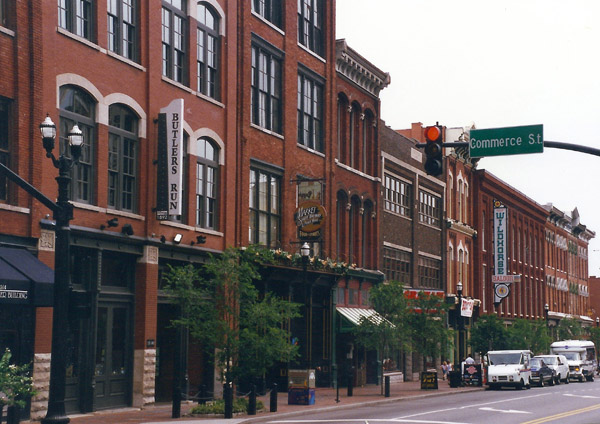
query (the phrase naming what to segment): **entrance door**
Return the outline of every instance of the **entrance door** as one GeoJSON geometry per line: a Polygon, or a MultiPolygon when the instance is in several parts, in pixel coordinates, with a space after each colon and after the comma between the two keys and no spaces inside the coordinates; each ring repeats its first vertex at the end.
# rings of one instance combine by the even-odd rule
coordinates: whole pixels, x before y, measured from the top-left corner
{"type": "Polygon", "coordinates": [[[125,406],[129,406],[130,402],[131,373],[130,320],[131,308],[127,305],[115,303],[99,303],[98,310],[95,371],[95,409],[104,409],[125,406]]]}

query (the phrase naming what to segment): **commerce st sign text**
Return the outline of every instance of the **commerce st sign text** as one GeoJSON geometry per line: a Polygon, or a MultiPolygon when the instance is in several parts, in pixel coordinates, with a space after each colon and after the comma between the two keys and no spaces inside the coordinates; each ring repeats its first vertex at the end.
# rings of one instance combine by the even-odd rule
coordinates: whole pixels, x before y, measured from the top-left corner
{"type": "Polygon", "coordinates": [[[543,125],[535,125],[485,129],[478,130],[474,129],[470,130],[469,150],[469,155],[473,158],[492,156],[537,153],[542,153],[544,144],[543,131],[543,125]]]}

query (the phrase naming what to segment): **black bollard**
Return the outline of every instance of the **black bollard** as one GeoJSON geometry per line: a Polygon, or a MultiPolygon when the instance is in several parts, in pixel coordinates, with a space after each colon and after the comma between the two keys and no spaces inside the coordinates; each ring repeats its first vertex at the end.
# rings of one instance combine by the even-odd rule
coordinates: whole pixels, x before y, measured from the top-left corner
{"type": "Polygon", "coordinates": [[[277,408],[278,390],[278,385],[274,382],[272,388],[270,395],[270,412],[277,412],[277,408]]]}
{"type": "Polygon", "coordinates": [[[205,384],[202,384],[200,387],[200,398],[198,399],[198,403],[201,404],[206,404],[207,400],[207,388],[205,384]]]}
{"type": "Polygon", "coordinates": [[[9,424],[19,424],[21,420],[20,419],[20,409],[18,406],[14,405],[7,408],[7,419],[6,423],[9,424]]]}
{"type": "Polygon", "coordinates": [[[390,397],[390,376],[386,376],[384,377],[385,385],[385,397],[390,397]]]}
{"type": "Polygon", "coordinates": [[[251,386],[251,390],[249,396],[248,409],[247,411],[248,415],[256,415],[256,385],[252,384],[251,386]]]}
{"type": "Polygon", "coordinates": [[[347,395],[348,397],[352,397],[353,395],[353,377],[351,373],[348,378],[347,395]]]}
{"type": "Polygon", "coordinates": [[[233,418],[233,389],[231,385],[231,384],[226,383],[225,385],[224,383],[224,391],[223,389],[224,401],[225,404],[224,409],[224,417],[225,419],[229,419],[233,418]]]}

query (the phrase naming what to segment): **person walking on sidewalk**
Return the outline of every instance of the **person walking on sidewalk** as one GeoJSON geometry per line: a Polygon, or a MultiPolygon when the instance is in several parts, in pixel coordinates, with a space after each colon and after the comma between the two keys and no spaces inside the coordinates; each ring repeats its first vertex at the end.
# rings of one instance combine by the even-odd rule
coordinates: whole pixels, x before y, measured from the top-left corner
{"type": "Polygon", "coordinates": [[[442,365],[441,366],[443,376],[443,380],[446,380],[447,378],[448,373],[449,369],[449,365],[448,365],[447,361],[443,361],[442,365]]]}

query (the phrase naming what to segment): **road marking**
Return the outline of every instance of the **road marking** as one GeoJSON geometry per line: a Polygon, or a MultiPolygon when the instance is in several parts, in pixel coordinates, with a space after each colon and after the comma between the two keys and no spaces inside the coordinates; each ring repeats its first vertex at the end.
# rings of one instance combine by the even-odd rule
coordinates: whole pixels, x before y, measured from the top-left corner
{"type": "Polygon", "coordinates": [[[496,409],[489,407],[482,407],[484,408],[479,408],[480,410],[487,411],[495,412],[508,413],[528,414],[530,414],[532,413],[527,411],[513,410],[512,409],[508,410],[496,409]]]}
{"type": "Polygon", "coordinates": [[[566,412],[550,416],[541,418],[534,420],[521,423],[522,424],[539,424],[557,420],[563,418],[570,416],[588,412],[600,409],[600,404],[576,410],[566,412]]]}
{"type": "Polygon", "coordinates": [[[582,398],[599,399],[600,397],[596,396],[587,395],[583,395],[567,394],[563,394],[564,396],[575,397],[582,398]]]}
{"type": "Polygon", "coordinates": [[[387,423],[393,422],[394,423],[401,423],[424,424],[471,424],[469,423],[449,421],[427,420],[421,420],[399,419],[391,418],[389,419],[336,419],[314,420],[285,420],[269,421],[269,423],[291,424],[294,423],[311,423],[315,424],[320,423],[349,423],[356,422],[365,424],[378,422],[387,423]]]}

